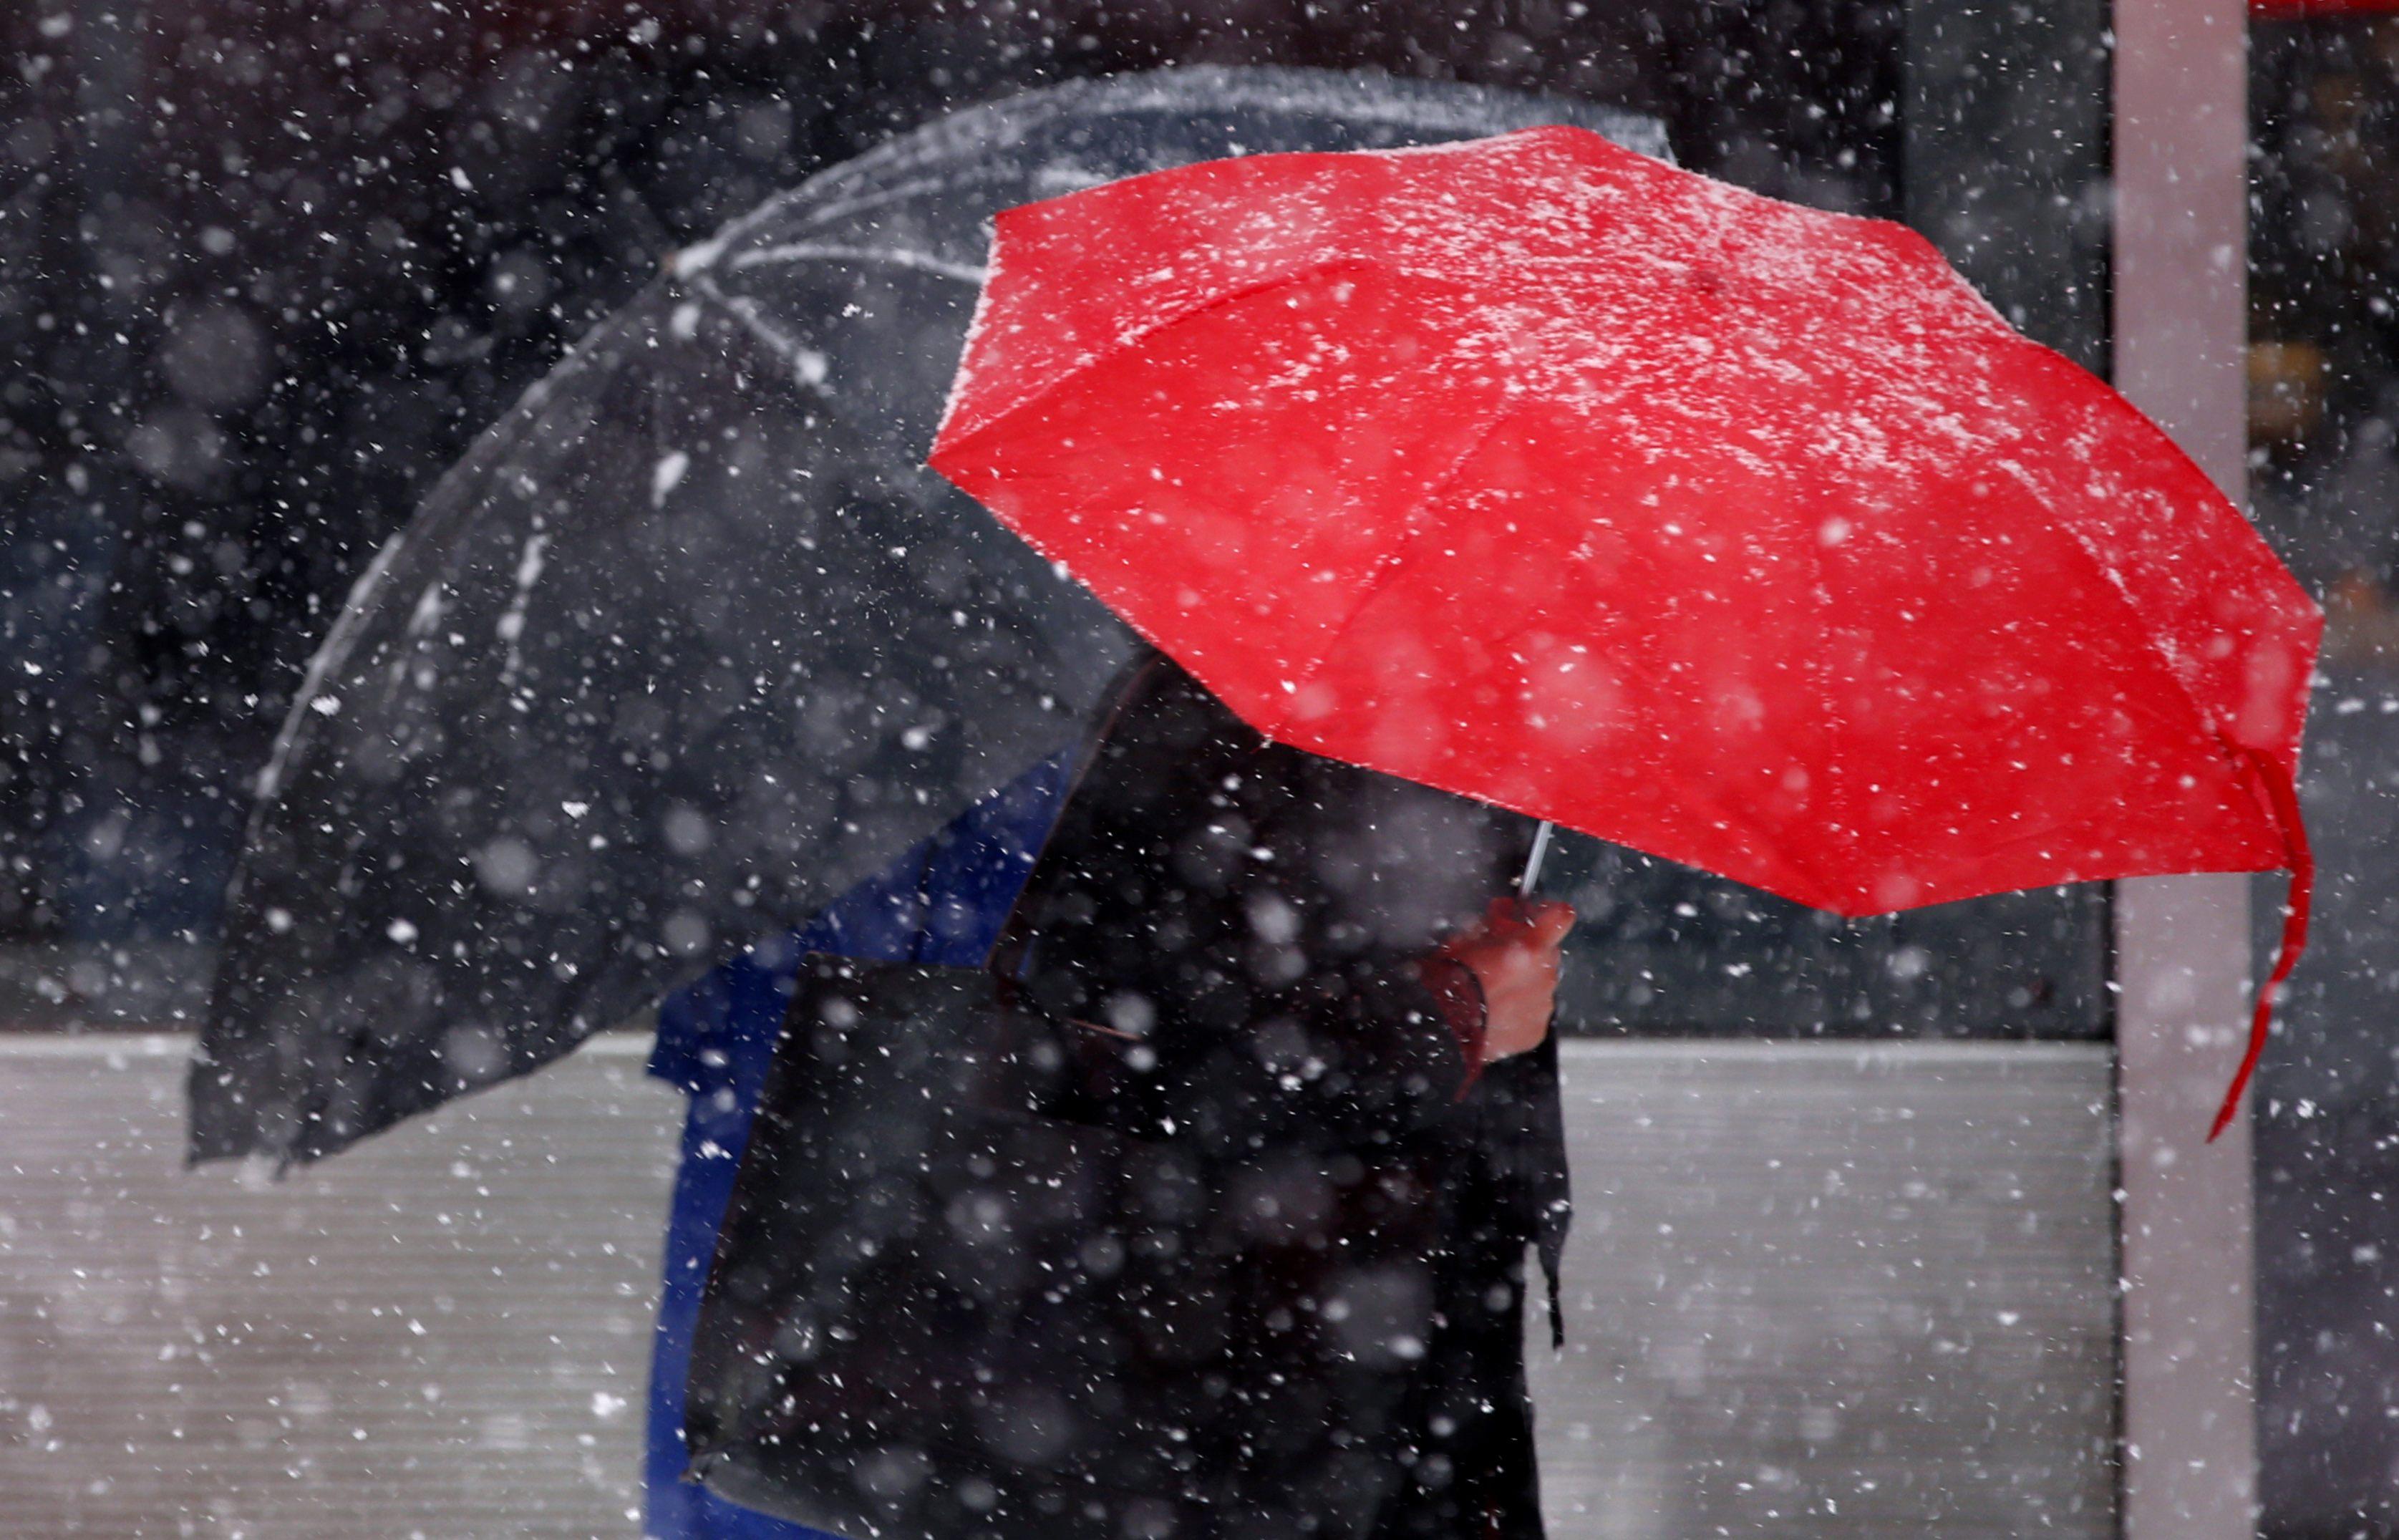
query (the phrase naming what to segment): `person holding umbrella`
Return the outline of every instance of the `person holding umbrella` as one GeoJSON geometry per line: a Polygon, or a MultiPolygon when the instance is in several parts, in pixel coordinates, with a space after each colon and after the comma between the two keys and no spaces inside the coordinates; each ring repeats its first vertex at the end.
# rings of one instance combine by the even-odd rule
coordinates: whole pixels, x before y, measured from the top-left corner
{"type": "MultiPolygon", "coordinates": [[[[1163,656],[1137,672],[1028,884],[1023,989],[1037,1010],[1133,1040],[1139,1074],[1111,1115],[1118,1126],[1177,1130],[1243,1235],[1182,1277],[1190,1293],[1178,1304],[1215,1343],[1204,1370],[1250,1391],[1213,1399],[1186,1430],[1210,1533],[1522,1536],[1540,1533],[1530,1406],[1523,1368],[1525,1248],[1537,1245],[1553,1283],[1569,1210],[1550,1025],[1570,906],[1514,897],[1532,832],[1528,819],[1268,741],[1163,656]]],[[[1142,1373],[1192,1374],[1170,1355],[1139,1360],[1142,1373]]]]}
{"type": "Polygon", "coordinates": [[[989,970],[820,955],[803,964],[699,1315],[687,1403],[694,1475],[719,1495],[835,1533],[1241,1535],[1538,1536],[1541,1521],[1523,1352],[1527,1248],[1554,1285],[1570,1209],[1550,1026],[1570,906],[1528,899],[1536,830],[1522,816],[1268,741],[1160,654],[1131,670],[1010,915],[992,933],[989,970]],[[955,1005],[998,977],[1010,1006],[996,1014],[955,1005]]]}

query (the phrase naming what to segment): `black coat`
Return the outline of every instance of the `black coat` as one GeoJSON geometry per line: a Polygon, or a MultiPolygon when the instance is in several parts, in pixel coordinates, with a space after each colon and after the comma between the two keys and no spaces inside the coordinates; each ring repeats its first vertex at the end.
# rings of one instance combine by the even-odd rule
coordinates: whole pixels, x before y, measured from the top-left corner
{"type": "Polygon", "coordinates": [[[1553,1048],[1547,1047],[1475,1073],[1416,962],[1511,885],[1530,841],[1522,817],[1267,741],[1162,658],[1138,673],[1040,858],[1022,908],[1024,989],[1035,1006],[1143,1040],[1118,1114],[1193,1147],[1237,1200],[1209,1283],[1159,1307],[1190,1317],[1179,1330],[1217,1356],[1218,1412],[1192,1432],[1196,1472],[1221,1535],[1443,1536],[1444,1540],[1538,1540],[1540,1521],[1522,1345],[1528,1244],[1553,1268],[1567,1215],[1553,1048]]]}

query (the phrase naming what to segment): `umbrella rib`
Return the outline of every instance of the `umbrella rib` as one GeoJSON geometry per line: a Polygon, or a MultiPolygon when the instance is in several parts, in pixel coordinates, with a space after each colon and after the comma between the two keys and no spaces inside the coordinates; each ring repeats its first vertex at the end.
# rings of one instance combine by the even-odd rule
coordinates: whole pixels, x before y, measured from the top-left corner
{"type": "MultiPolygon", "coordinates": [[[[576,344],[551,373],[530,388],[506,419],[481,434],[464,457],[437,481],[420,506],[435,516],[412,520],[387,538],[348,590],[338,616],[312,655],[264,766],[252,784],[252,809],[244,845],[256,843],[266,805],[273,801],[291,759],[313,724],[322,720],[309,708],[332,672],[344,664],[373,619],[371,597],[388,583],[403,556],[428,543],[437,543],[456,506],[444,500],[457,488],[470,484],[492,465],[547,424],[541,413],[554,397],[599,359],[607,349],[623,342],[630,329],[623,320],[611,319],[576,344]]],[[[229,904],[241,881],[238,862],[226,899],[229,904]]]]}
{"type": "MultiPolygon", "coordinates": [[[[1369,578],[1363,589],[1330,637],[1317,651],[1315,661],[1306,673],[1294,682],[1286,701],[1296,702],[1308,684],[1315,681],[1367,609],[1395,580],[1430,531],[1421,520],[1429,508],[1460,479],[1468,464],[1478,454],[1501,426],[1516,414],[1517,408],[1504,407],[1495,411],[1449,466],[1419,494],[1409,513],[1409,531],[1401,547],[1388,555],[1369,578]]],[[[1280,728],[1292,708],[1288,705],[1276,725],[1280,728]]]]}
{"type": "MultiPolygon", "coordinates": [[[[2102,585],[2130,615],[2144,648],[2158,660],[2196,718],[2202,734],[2217,733],[2216,713],[2202,701],[2175,664],[2174,654],[2162,643],[2121,579],[2075,521],[2052,514],[2053,521],[2093,567],[2102,585]]],[[[2079,368],[2051,349],[2018,336],[2015,345],[2048,371],[2080,372],[2079,368]]],[[[2121,423],[2128,417],[2137,425],[2148,422],[2130,402],[2109,391],[2098,407],[2121,423]]],[[[2173,439],[2149,423],[2169,455],[2179,458],[2197,474],[2206,476],[2173,439]]],[[[2029,493],[2033,492],[2029,477],[2019,472],[2011,477],[2029,493]]],[[[2226,498],[2222,505],[2244,529],[2248,523],[2226,498]]],[[[2003,463],[2000,469],[2014,469],[2003,463]]]]}
{"type": "Polygon", "coordinates": [[[987,277],[987,269],[906,248],[877,249],[816,241],[798,241],[741,252],[725,264],[730,270],[739,271],[772,263],[791,263],[812,261],[874,263],[893,265],[979,285],[987,277]]]}
{"type": "MultiPolygon", "coordinates": [[[[705,267],[676,275],[688,292],[712,303],[775,353],[787,368],[807,349],[767,321],[759,313],[759,306],[749,296],[728,294],[720,288],[705,267]]],[[[810,255],[826,261],[882,263],[970,283],[980,283],[980,270],[958,267],[952,271],[934,264],[938,259],[904,260],[890,252],[856,251],[826,247],[810,255]]]]}
{"type": "MultiPolygon", "coordinates": [[[[1821,537],[1811,539],[1805,530],[1798,533],[1814,566],[1821,623],[1815,657],[1817,717],[1823,735],[1820,751],[1813,756],[1817,769],[1828,781],[1821,805],[1830,805],[1836,820],[1848,812],[1838,798],[1848,790],[1837,770],[1839,763],[1832,751],[1840,738],[1835,701],[1833,648],[1839,623],[1839,607],[1835,599],[1827,565],[1828,547],[1821,537]]],[[[1826,502],[1836,495],[1829,476],[1821,476],[1814,490],[1823,491],[1826,502]]],[[[1822,518],[1822,504],[1814,511],[1822,518]]]]}
{"type": "MultiPolygon", "coordinates": [[[[1171,329],[1240,302],[1298,284],[1331,268],[1347,264],[1378,266],[1374,260],[1335,251],[1320,254],[1295,269],[1267,277],[1213,295],[1188,307],[1119,335],[1109,349],[1078,359],[1074,365],[991,413],[986,419],[962,435],[956,444],[969,443],[1049,398],[1093,369],[1127,354],[1171,329]]],[[[974,339],[983,329],[984,318],[980,306],[969,334],[968,357],[960,361],[957,381],[953,384],[952,399],[936,432],[931,456],[937,469],[949,435],[951,412],[968,393],[969,371],[974,364],[974,339]]],[[[999,267],[996,253],[992,272],[999,267]]]]}
{"type": "MultiPolygon", "coordinates": [[[[2056,518],[2053,524],[2064,534],[2067,545],[2084,557],[2097,575],[2101,588],[2111,596],[2132,623],[2143,651],[2155,659],[2175,688],[2176,696],[2193,711],[2201,735],[2228,744],[2215,714],[2200,698],[2176,665],[2172,652],[2163,645],[2121,579],[2073,522],[2056,518]]],[[[2241,758],[2236,754],[2230,756],[2238,771],[2241,758]]]]}
{"type": "MultiPolygon", "coordinates": [[[[1316,663],[1284,698],[1294,703],[1322,670],[1366,610],[1396,580],[1413,554],[1433,532],[1433,525],[1413,527],[1403,548],[1388,558],[1327,642],[1319,650],[1316,663]]],[[[1764,826],[1709,797],[1683,788],[1677,794],[1722,825],[1738,824],[1751,832],[1762,858],[1806,881],[1787,886],[1804,887],[1828,898],[1840,889],[1785,851],[1764,826]]],[[[1412,522],[1461,478],[1468,465],[1499,429],[1519,414],[1520,408],[1503,407],[1496,411],[1443,474],[1420,495],[1411,514],[1412,522]]],[[[1263,729],[1269,738],[1281,737],[1291,706],[1271,727],[1263,729]]],[[[1665,853],[1644,850],[1645,854],[1684,864],[1695,864],[1665,853]]],[[[1648,690],[1647,679],[1636,676],[1636,686],[1648,690]]],[[[1530,816],[1548,817],[1530,809],[1514,808],[1530,816]]],[[[1481,802],[1492,800],[1470,791],[1481,802]]]]}
{"type": "MultiPolygon", "coordinates": [[[[1827,901],[1842,892],[1842,886],[1785,850],[1771,830],[1729,805],[1693,789],[1687,777],[1674,780],[1675,797],[1715,819],[1720,828],[1737,824],[1748,831],[1756,841],[1755,851],[1782,870],[1780,887],[1769,888],[1762,883],[1748,884],[1832,912],[1850,913],[1845,904],[1827,901]],[[1804,899],[1797,897],[1802,888],[1816,894],[1818,898],[1804,899]],[[1788,881],[1793,874],[1805,880],[1799,884],[1788,881]]],[[[1651,702],[1655,721],[1667,715],[1647,674],[1635,669],[1627,676],[1633,687],[1642,690],[1651,702]]],[[[1705,871],[1713,870],[1707,863],[1627,844],[1625,847],[1705,871]]]]}

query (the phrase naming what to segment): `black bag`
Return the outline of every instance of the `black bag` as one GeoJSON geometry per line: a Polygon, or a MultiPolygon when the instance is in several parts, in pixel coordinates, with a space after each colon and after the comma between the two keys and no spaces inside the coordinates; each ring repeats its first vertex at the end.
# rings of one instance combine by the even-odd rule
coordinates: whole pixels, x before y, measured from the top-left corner
{"type": "Polygon", "coordinates": [[[1103,1127],[1093,1114],[1115,1044],[1090,1028],[1079,1044],[1037,1015],[1010,1007],[989,971],[806,958],[721,1235],[693,1352],[687,1418],[694,1475],[731,1500],[851,1536],[1139,1533],[1145,1515],[1128,1511],[1176,1488],[1172,1432],[1115,1393],[1124,1345],[1106,1335],[1113,1311],[1093,1297],[1126,1288],[1128,1229],[1145,1216],[1175,1226],[1197,1203],[1198,1172],[1178,1169],[1175,1154],[1103,1127]]]}
{"type": "MultiPolygon", "coordinates": [[[[812,956],[806,961],[724,1224],[694,1343],[685,1417],[694,1476],[731,1501],[862,1540],[1163,1540],[1163,1536],[1359,1534],[1370,1528],[1390,1480],[1365,1448],[1398,1413],[1415,1368],[1406,1347],[1430,1301],[1402,1274],[1370,1269],[1344,1304],[1301,1319],[1270,1303],[1324,1292],[1316,1280],[1270,1275],[1344,1249],[1322,1239],[1339,1215],[1261,1217],[1288,1170],[1228,1169],[1162,1128],[1145,1138],[1118,1091],[1146,1051],[1135,1039],[1024,1009],[992,971],[812,956]]],[[[1414,1220],[1379,1191],[1364,1222],[1430,1250],[1432,1194],[1414,1220]]],[[[1336,1172],[1300,1186],[1334,1195],[1336,1172]]]]}

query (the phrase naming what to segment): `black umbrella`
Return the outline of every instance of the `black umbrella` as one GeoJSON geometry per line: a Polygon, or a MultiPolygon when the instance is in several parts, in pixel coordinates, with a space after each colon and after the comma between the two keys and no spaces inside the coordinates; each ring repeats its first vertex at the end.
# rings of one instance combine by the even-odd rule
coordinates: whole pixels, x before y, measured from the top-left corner
{"type": "Polygon", "coordinates": [[[316,660],[271,761],[228,902],[225,948],[191,1081],[193,1156],[318,1157],[466,1090],[535,1069],[760,937],[793,926],[985,794],[1078,738],[1134,640],[1105,610],[921,465],[978,291],[989,217],[999,209],[1121,177],[1227,154],[1395,147],[1565,120],[1662,154],[1654,123],[1572,102],[1453,86],[1278,70],[1195,69],[1052,88],[954,115],[819,176],[730,225],[583,343],[450,473],[359,583],[316,660]]]}

